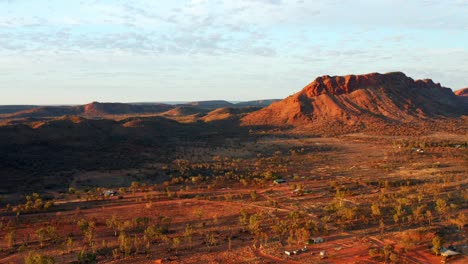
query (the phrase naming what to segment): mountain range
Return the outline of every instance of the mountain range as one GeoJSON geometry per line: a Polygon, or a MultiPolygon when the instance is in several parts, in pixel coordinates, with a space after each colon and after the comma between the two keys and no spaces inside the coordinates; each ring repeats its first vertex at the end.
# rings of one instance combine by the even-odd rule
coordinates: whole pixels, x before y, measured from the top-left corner
{"type": "MultiPolygon", "coordinates": [[[[29,105],[9,106],[0,106],[0,125],[28,124],[32,127],[40,127],[46,119],[48,124],[53,123],[55,119],[65,116],[78,116],[82,118],[119,120],[131,117],[145,117],[156,116],[175,120],[183,123],[223,121],[230,121],[244,126],[259,127],[289,127],[319,131],[330,130],[345,132],[378,127],[385,125],[403,125],[412,126],[433,121],[456,120],[464,126],[468,115],[468,87],[455,92],[429,79],[414,80],[401,72],[381,73],[371,73],[362,75],[330,76],[326,75],[317,78],[298,92],[282,100],[274,99],[233,103],[223,100],[201,101],[176,104],[152,103],[107,103],[93,102],[85,105],[65,106],[33,106],[29,105]]],[[[56,122],[63,122],[62,118],[56,122]]]]}
{"type": "Polygon", "coordinates": [[[173,105],[157,103],[93,103],[75,106],[0,106],[0,178],[2,182],[0,194],[13,189],[60,189],[67,185],[77,171],[112,170],[137,167],[150,162],[167,162],[176,158],[174,148],[209,147],[221,144],[254,140],[260,135],[286,130],[310,133],[314,135],[336,135],[360,131],[388,135],[402,134],[409,135],[419,135],[440,131],[457,133],[466,135],[468,131],[468,91],[464,89],[455,92],[429,80],[414,80],[399,71],[385,74],[373,73],[362,75],[332,76],[320,76],[298,92],[282,100],[262,100],[235,104],[225,101],[204,101],[173,105]]]}

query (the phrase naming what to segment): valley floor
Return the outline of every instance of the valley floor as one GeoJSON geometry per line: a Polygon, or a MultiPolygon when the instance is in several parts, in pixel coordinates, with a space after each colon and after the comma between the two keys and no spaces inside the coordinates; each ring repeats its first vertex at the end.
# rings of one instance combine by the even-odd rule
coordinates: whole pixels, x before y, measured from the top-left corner
{"type": "MultiPolygon", "coordinates": [[[[443,247],[453,246],[459,251],[467,250],[466,216],[468,211],[468,159],[467,136],[444,134],[416,138],[394,137],[377,137],[361,134],[352,134],[335,138],[320,138],[297,134],[291,135],[272,134],[260,136],[251,142],[233,142],[215,147],[178,149],[178,159],[166,164],[152,163],[139,168],[115,171],[89,171],[76,174],[69,193],[56,193],[53,206],[47,209],[17,205],[0,209],[0,259],[0,263],[22,263],[26,260],[46,256],[53,257],[56,263],[78,263],[80,253],[82,263],[92,263],[94,258],[100,263],[386,263],[439,263],[443,259],[431,251],[434,239],[441,238],[443,247]],[[130,185],[125,177],[134,178],[137,174],[166,175],[165,182],[149,183],[135,181],[130,185]],[[117,190],[119,195],[108,197],[99,195],[109,188],[117,190]],[[95,178],[100,178],[98,189],[85,185],[95,178]],[[306,247],[306,252],[289,256],[285,254],[306,247]],[[323,237],[324,243],[312,243],[311,238],[323,237]],[[275,184],[274,179],[284,179],[285,183],[275,184]],[[122,188],[117,188],[115,182],[122,184],[122,188]]],[[[448,263],[466,263],[467,257],[462,254],[446,261],[448,263]]]]}

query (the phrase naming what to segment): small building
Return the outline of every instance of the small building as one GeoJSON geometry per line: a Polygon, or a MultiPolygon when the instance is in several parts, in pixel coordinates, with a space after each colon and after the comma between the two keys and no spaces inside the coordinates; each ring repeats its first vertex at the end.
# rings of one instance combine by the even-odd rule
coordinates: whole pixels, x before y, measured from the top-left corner
{"type": "Polygon", "coordinates": [[[113,190],[107,190],[102,193],[100,194],[103,196],[115,196],[119,193],[117,191],[113,190]]]}
{"type": "Polygon", "coordinates": [[[323,243],[324,241],[324,239],[320,237],[315,237],[317,238],[310,238],[309,240],[309,244],[314,244],[323,243]]]}
{"type": "Polygon", "coordinates": [[[320,254],[320,256],[322,259],[327,257],[326,251],[321,251],[320,254]]]}
{"type": "Polygon", "coordinates": [[[282,179],[275,179],[274,182],[276,184],[286,183],[286,180],[282,179]]]}
{"type": "Polygon", "coordinates": [[[412,150],[418,153],[419,153],[423,154],[424,152],[425,151],[421,148],[412,148],[412,150]]]}
{"type": "Polygon", "coordinates": [[[451,257],[456,255],[460,255],[461,253],[455,251],[450,249],[442,249],[441,252],[441,256],[445,257],[448,258],[446,257],[451,257]]]}

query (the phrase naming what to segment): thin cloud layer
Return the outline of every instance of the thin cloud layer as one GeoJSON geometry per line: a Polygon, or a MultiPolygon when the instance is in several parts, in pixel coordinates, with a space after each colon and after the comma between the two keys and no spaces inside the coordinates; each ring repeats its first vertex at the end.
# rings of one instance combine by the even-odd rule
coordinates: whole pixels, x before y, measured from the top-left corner
{"type": "Polygon", "coordinates": [[[75,0],[64,1],[0,0],[0,60],[2,75],[0,87],[7,95],[1,99],[0,104],[25,103],[82,103],[93,100],[118,101],[209,99],[224,99],[239,100],[261,98],[284,97],[298,90],[317,75],[396,71],[400,70],[415,78],[432,78],[446,86],[457,89],[468,85],[467,63],[468,59],[468,1],[462,0],[443,1],[357,1],[337,0],[324,1],[276,0],[201,0],[181,1],[75,0]],[[50,97],[27,97],[28,91],[39,90],[50,97]]]}

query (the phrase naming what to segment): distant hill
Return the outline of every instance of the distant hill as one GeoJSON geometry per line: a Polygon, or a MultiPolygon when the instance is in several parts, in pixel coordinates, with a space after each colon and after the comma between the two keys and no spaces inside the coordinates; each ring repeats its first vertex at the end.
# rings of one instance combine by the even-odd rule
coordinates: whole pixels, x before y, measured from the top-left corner
{"type": "Polygon", "coordinates": [[[40,106],[14,112],[8,115],[4,115],[4,117],[11,118],[38,117],[56,117],[68,115],[76,115],[92,117],[97,117],[109,115],[137,114],[150,113],[158,113],[167,111],[173,108],[173,106],[164,104],[151,104],[139,105],[120,103],[105,103],[93,102],[89,104],[74,106],[40,106]]]}
{"type": "Polygon", "coordinates": [[[209,122],[223,120],[235,119],[240,117],[248,113],[261,109],[260,107],[243,107],[241,108],[219,108],[214,110],[210,112],[205,116],[200,119],[204,121],[209,122]]]}
{"type": "Polygon", "coordinates": [[[37,107],[38,106],[32,105],[0,105],[0,114],[7,114],[21,111],[37,107]]]}
{"type": "Polygon", "coordinates": [[[211,110],[207,109],[194,107],[188,106],[176,106],[176,107],[165,112],[161,113],[161,115],[166,116],[181,116],[196,115],[200,115],[208,113],[211,110]]]}
{"type": "Polygon", "coordinates": [[[248,137],[248,129],[239,127],[233,122],[222,123],[214,122],[204,122],[182,123],[159,116],[143,117],[130,117],[119,120],[86,118],[78,116],[64,116],[47,119],[29,119],[23,123],[13,123],[5,125],[0,125],[0,153],[4,154],[0,157],[0,195],[11,192],[28,192],[46,190],[66,190],[75,172],[83,170],[109,170],[140,167],[150,161],[166,163],[176,159],[174,146],[186,146],[191,147],[222,142],[228,137],[248,137]]]}
{"type": "Polygon", "coordinates": [[[468,86],[467,88],[463,88],[458,90],[454,92],[457,96],[468,96],[468,86]]]}
{"type": "Polygon", "coordinates": [[[299,92],[269,106],[246,116],[242,119],[242,124],[247,125],[288,126],[328,129],[334,129],[338,126],[352,126],[357,129],[371,126],[377,124],[407,123],[440,118],[455,118],[468,114],[466,104],[448,88],[445,88],[429,79],[416,81],[400,72],[394,72],[385,74],[373,73],[362,75],[333,76],[324,76],[316,78],[313,82],[306,86],[299,92]]]}
{"type": "Polygon", "coordinates": [[[227,101],[221,100],[210,100],[208,101],[199,101],[191,102],[184,104],[181,105],[184,106],[191,106],[200,108],[211,109],[221,108],[228,107],[232,107],[234,104],[227,101]]]}
{"type": "Polygon", "coordinates": [[[121,103],[104,103],[94,102],[83,106],[83,110],[82,114],[85,115],[92,116],[113,115],[132,114],[155,113],[159,113],[167,111],[175,107],[165,104],[156,104],[158,103],[152,104],[140,105],[121,103]]]}
{"type": "Polygon", "coordinates": [[[241,102],[234,104],[237,106],[243,107],[245,106],[260,107],[264,107],[268,106],[273,103],[279,101],[281,101],[281,99],[266,99],[264,100],[257,100],[251,101],[241,102]]]}
{"type": "Polygon", "coordinates": [[[278,100],[274,99],[270,99],[235,103],[237,104],[222,100],[202,101],[198,101],[180,104],[150,103],[111,103],[93,102],[85,105],[63,106],[45,106],[23,105],[0,106],[0,118],[50,118],[70,115],[74,115],[88,117],[105,117],[111,115],[127,115],[150,114],[162,114],[165,116],[184,116],[198,114],[205,114],[212,110],[222,108],[264,107],[278,100]]]}

